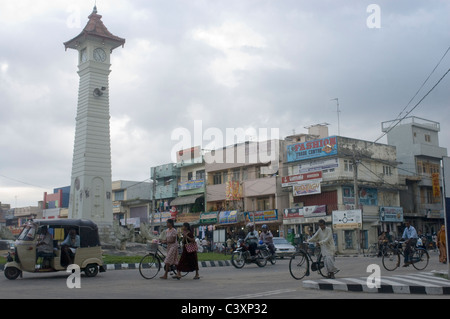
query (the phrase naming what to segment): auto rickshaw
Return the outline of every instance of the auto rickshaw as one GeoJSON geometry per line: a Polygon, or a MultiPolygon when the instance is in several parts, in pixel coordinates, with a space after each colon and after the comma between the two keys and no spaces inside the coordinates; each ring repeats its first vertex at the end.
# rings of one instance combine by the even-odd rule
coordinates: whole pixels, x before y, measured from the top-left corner
{"type": "Polygon", "coordinates": [[[77,264],[87,277],[94,277],[100,272],[106,271],[103,264],[102,253],[97,226],[94,222],[84,219],[55,219],[53,220],[35,220],[27,223],[23,228],[15,243],[14,253],[8,255],[4,270],[6,278],[13,280],[21,276],[23,271],[37,273],[62,271],[66,270],[69,264],[77,264]],[[43,253],[39,247],[46,232],[51,235],[51,243],[52,247],[43,253]],[[73,237],[77,241],[69,241],[73,237]],[[69,242],[74,245],[66,245],[69,242]],[[70,256],[67,255],[70,249],[70,256]]]}

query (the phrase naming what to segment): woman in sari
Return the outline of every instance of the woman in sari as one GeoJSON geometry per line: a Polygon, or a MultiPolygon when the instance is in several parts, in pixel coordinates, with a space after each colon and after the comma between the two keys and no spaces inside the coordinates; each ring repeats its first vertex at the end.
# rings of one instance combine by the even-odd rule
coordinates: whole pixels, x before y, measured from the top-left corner
{"type": "Polygon", "coordinates": [[[162,242],[167,244],[167,252],[166,257],[164,261],[165,265],[165,274],[159,278],[163,279],[167,279],[167,276],[170,269],[171,265],[178,265],[178,250],[177,231],[174,227],[174,221],[170,218],[167,222],[166,237],[166,239],[162,242]]]}
{"type": "Polygon", "coordinates": [[[189,223],[184,223],[182,227],[183,239],[183,249],[181,257],[178,264],[177,268],[178,274],[173,278],[180,279],[181,277],[181,272],[190,272],[194,271],[197,273],[193,279],[200,279],[199,273],[198,260],[197,255],[197,251],[189,252],[186,247],[186,244],[191,243],[195,243],[195,238],[190,227],[189,223]]]}
{"type": "Polygon", "coordinates": [[[446,236],[445,225],[442,225],[440,231],[438,232],[437,239],[437,245],[439,249],[439,262],[441,262],[445,264],[447,261],[447,257],[446,240],[446,236]]]}

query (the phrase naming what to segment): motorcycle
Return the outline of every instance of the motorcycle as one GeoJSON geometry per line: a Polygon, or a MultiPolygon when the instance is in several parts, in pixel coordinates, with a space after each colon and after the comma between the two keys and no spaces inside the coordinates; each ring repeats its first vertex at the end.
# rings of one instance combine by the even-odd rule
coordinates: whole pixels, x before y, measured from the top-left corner
{"type": "Polygon", "coordinates": [[[266,260],[270,261],[273,266],[276,262],[276,254],[271,252],[267,244],[266,244],[261,241],[260,240],[258,247],[260,249],[263,256],[266,260]]]}
{"type": "Polygon", "coordinates": [[[265,245],[258,245],[253,259],[248,248],[243,239],[239,239],[236,250],[232,253],[231,257],[231,261],[234,267],[239,268],[237,269],[243,268],[245,264],[256,263],[259,267],[263,267],[267,264],[267,260],[270,254],[270,253],[265,245]]]}

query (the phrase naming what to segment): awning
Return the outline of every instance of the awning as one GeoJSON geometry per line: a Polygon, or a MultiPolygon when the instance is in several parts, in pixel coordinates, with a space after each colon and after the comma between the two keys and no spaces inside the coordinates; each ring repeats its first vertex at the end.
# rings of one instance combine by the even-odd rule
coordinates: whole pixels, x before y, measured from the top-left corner
{"type": "Polygon", "coordinates": [[[177,206],[181,205],[194,204],[197,199],[204,196],[204,194],[196,194],[198,195],[194,195],[184,196],[178,197],[171,201],[170,204],[172,206],[177,206]]]}

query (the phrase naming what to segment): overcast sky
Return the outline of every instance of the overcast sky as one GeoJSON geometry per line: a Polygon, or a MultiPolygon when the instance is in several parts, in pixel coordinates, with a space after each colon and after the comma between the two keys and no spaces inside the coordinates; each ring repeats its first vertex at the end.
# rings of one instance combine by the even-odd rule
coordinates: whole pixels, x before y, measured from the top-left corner
{"type": "MultiPolygon", "coordinates": [[[[450,46],[450,1],[424,1],[328,0],[97,0],[98,11],[110,32],[127,40],[124,48],[115,49],[111,58],[110,96],[112,163],[113,179],[144,181],[150,178],[150,167],[170,162],[172,150],[179,140],[170,138],[177,128],[186,128],[193,133],[194,121],[201,120],[203,132],[209,128],[218,128],[224,132],[226,128],[279,128],[280,136],[306,132],[305,126],[327,122],[331,136],[338,133],[336,102],[330,99],[339,98],[341,135],[373,141],[381,135],[381,121],[396,119],[450,46]]],[[[43,192],[70,184],[78,88],[77,51],[64,49],[63,43],[79,34],[86,24],[95,0],[84,1],[0,0],[0,202],[19,207],[34,205],[43,198],[43,192]]],[[[440,145],[450,149],[450,74],[430,94],[410,115],[441,122],[440,145]]],[[[450,52],[444,59],[406,111],[410,110],[450,67],[450,52]]],[[[203,140],[203,147],[208,148],[208,140],[203,140]]],[[[379,142],[387,143],[385,136],[379,142]]]]}

